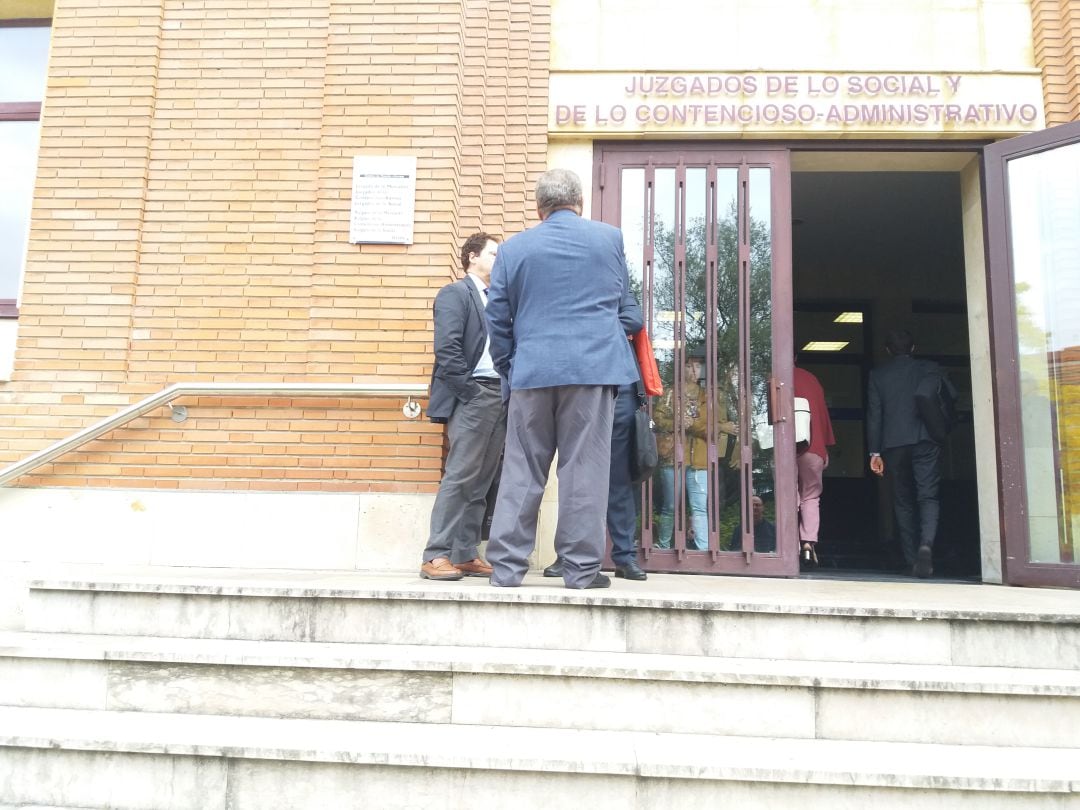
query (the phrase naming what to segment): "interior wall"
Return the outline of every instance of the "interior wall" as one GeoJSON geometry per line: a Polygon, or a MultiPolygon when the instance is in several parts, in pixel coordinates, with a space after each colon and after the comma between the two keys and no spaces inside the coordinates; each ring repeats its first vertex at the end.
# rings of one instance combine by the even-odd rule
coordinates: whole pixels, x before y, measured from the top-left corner
{"type": "MultiPolygon", "coordinates": [[[[883,279],[889,284],[890,298],[878,300],[873,345],[880,346],[887,331],[909,324],[911,300],[929,299],[960,304],[965,298],[963,275],[953,272],[964,261],[959,199],[959,175],[951,172],[839,172],[817,173],[800,183],[798,174],[793,174],[793,239],[798,265],[794,269],[794,295],[796,300],[843,298],[879,299],[883,279]]],[[[875,359],[884,359],[883,349],[878,349],[875,359]]]]}
{"type": "Polygon", "coordinates": [[[982,578],[984,582],[1001,584],[1002,580],[1001,533],[998,491],[996,426],[993,400],[989,318],[987,295],[987,274],[984,244],[982,189],[978,160],[973,158],[961,173],[961,191],[963,215],[963,232],[972,392],[981,550],[982,578]]]}
{"type": "MultiPolygon", "coordinates": [[[[953,166],[903,170],[902,164],[889,164],[887,172],[853,159],[848,169],[840,152],[830,166],[792,173],[794,296],[806,334],[796,333],[797,340],[853,340],[839,357],[821,362],[858,362],[865,356],[868,368],[886,362],[885,337],[892,329],[907,328],[915,335],[918,354],[942,360],[961,392],[961,409],[970,413],[951,435],[943,459],[942,550],[946,569],[962,577],[979,571],[990,581],[1000,581],[996,479],[993,474],[993,421],[982,243],[982,210],[975,153],[956,153],[953,166]],[[815,306],[841,304],[866,312],[866,326],[831,323],[832,314],[809,318],[815,306]],[[965,402],[969,361],[972,397],[971,406],[965,402]]],[[[882,541],[894,535],[887,489],[879,490],[877,535],[882,541]]],[[[865,477],[865,458],[860,456],[846,476],[865,477]]],[[[859,547],[849,542],[848,553],[871,553],[872,546],[859,547]]],[[[844,442],[854,446],[857,442],[853,433],[844,442]]]]}

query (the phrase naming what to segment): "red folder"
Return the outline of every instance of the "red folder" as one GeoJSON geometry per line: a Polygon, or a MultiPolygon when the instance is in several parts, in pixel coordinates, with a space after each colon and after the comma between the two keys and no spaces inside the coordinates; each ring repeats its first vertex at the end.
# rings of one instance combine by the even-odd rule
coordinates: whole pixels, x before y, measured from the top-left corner
{"type": "Polygon", "coordinates": [[[642,328],[639,332],[635,333],[632,338],[635,353],[639,366],[646,395],[651,396],[659,396],[663,394],[663,387],[658,367],[649,336],[646,328],[642,328]]]}

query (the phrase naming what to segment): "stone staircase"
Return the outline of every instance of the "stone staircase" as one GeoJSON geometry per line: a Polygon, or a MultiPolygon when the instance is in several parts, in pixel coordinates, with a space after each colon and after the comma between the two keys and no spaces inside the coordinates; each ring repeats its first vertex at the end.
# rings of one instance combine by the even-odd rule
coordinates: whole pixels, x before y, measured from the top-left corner
{"type": "Polygon", "coordinates": [[[625,808],[904,808],[999,807],[1080,808],[1080,597],[1071,592],[930,583],[867,583],[660,576],[603,591],[572,592],[533,576],[518,590],[493,589],[482,580],[428,584],[409,575],[227,570],[89,568],[30,575],[30,588],[19,608],[22,628],[0,633],[0,810],[6,807],[123,808],[625,808]]]}

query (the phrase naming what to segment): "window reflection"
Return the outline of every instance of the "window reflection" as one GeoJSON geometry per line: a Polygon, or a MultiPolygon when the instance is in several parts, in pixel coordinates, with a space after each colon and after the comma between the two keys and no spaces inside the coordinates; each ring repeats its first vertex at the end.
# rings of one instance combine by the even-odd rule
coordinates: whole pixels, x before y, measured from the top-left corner
{"type": "MultiPolygon", "coordinates": [[[[658,469],[645,493],[643,528],[655,549],[683,548],[691,552],[741,550],[742,524],[771,526],[775,515],[772,449],[758,449],[745,472],[741,464],[741,446],[751,442],[753,418],[764,409],[772,362],[771,315],[771,170],[750,169],[747,233],[740,234],[740,180],[738,167],[686,167],[684,189],[675,168],[655,168],[651,191],[643,170],[623,170],[622,211],[626,243],[639,249],[628,232],[642,224],[645,237],[641,275],[645,306],[665,393],[651,402],[660,458],[658,469]],[[743,311],[750,313],[750,357],[745,394],[740,372],[739,329],[743,311]],[[740,242],[749,239],[749,260],[740,279],[740,242]],[[644,190],[642,204],[626,199],[644,190]],[[742,504],[743,491],[760,499],[742,504]],[[744,399],[745,424],[740,426],[740,403],[744,399]]],[[[775,532],[760,544],[756,537],[751,546],[758,552],[775,552],[775,532]]]]}
{"type": "Polygon", "coordinates": [[[740,487],[738,468],[740,460],[738,424],[739,375],[738,371],[739,327],[739,286],[738,169],[718,169],[715,219],[717,250],[715,297],[716,324],[715,333],[716,371],[720,425],[717,440],[717,476],[721,483],[717,507],[721,548],[738,550],[740,543],[732,540],[741,536],[740,487]]]}
{"type": "Polygon", "coordinates": [[[18,104],[23,108],[13,120],[0,121],[0,205],[0,301],[13,302],[18,296],[27,240],[37,158],[39,124],[37,111],[45,93],[48,56],[51,28],[47,26],[4,26],[0,20],[0,104],[18,104]],[[27,105],[34,112],[26,112],[27,105]]]}
{"type": "Polygon", "coordinates": [[[653,483],[654,509],[653,521],[654,531],[653,544],[655,548],[673,548],[676,531],[685,532],[685,509],[676,507],[684,501],[687,483],[697,484],[676,476],[676,450],[680,443],[681,416],[676,415],[679,393],[676,389],[678,321],[676,278],[676,175],[674,169],[657,169],[655,173],[653,227],[654,268],[652,293],[654,346],[665,393],[654,403],[653,416],[656,427],[659,463],[653,483]]]}
{"type": "Polygon", "coordinates": [[[1009,161],[1008,177],[1021,395],[1021,416],[1029,522],[1031,562],[1075,562],[1074,543],[1080,523],[1080,413],[1075,405],[1080,401],[1080,185],[1080,143],[1009,161]]]}
{"type": "MultiPolygon", "coordinates": [[[[750,339],[749,356],[749,409],[751,417],[756,423],[767,422],[769,382],[772,370],[772,294],[771,185],[770,170],[766,168],[751,168],[749,172],[749,221],[750,235],[749,296],[750,339]]],[[[767,448],[754,441],[751,469],[753,493],[763,501],[762,508],[766,515],[775,515],[774,461],[773,450],[776,441],[767,441],[767,448]]],[[[774,531],[770,539],[763,530],[761,539],[755,535],[755,551],[776,551],[774,531]]]]}
{"type": "Polygon", "coordinates": [[[15,299],[18,295],[21,271],[25,254],[37,160],[39,121],[0,121],[0,175],[4,180],[0,187],[0,299],[15,299]]]}
{"type": "Polygon", "coordinates": [[[47,72],[47,66],[51,28],[47,26],[28,26],[0,27],[0,101],[9,102],[39,101],[44,98],[47,72]]]}

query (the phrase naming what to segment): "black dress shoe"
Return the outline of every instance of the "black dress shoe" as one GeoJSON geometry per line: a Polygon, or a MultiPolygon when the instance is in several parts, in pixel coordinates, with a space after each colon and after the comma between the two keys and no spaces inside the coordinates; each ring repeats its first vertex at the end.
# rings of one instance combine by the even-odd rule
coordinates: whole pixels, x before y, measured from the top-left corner
{"type": "Polygon", "coordinates": [[[928,545],[924,544],[919,547],[917,554],[913,572],[916,577],[921,578],[929,578],[932,574],[932,548],[928,545]]]}
{"type": "Polygon", "coordinates": [[[639,565],[635,560],[630,560],[626,565],[620,566],[615,566],[613,575],[617,578],[623,578],[628,580],[643,581],[647,579],[647,574],[639,565]]]}
{"type": "Polygon", "coordinates": [[[610,578],[599,572],[597,573],[591,582],[584,587],[584,589],[589,589],[608,588],[611,584],[610,578]]]}
{"type": "Polygon", "coordinates": [[[563,578],[563,567],[561,558],[557,557],[555,562],[543,570],[543,576],[549,578],[563,578]]]}

